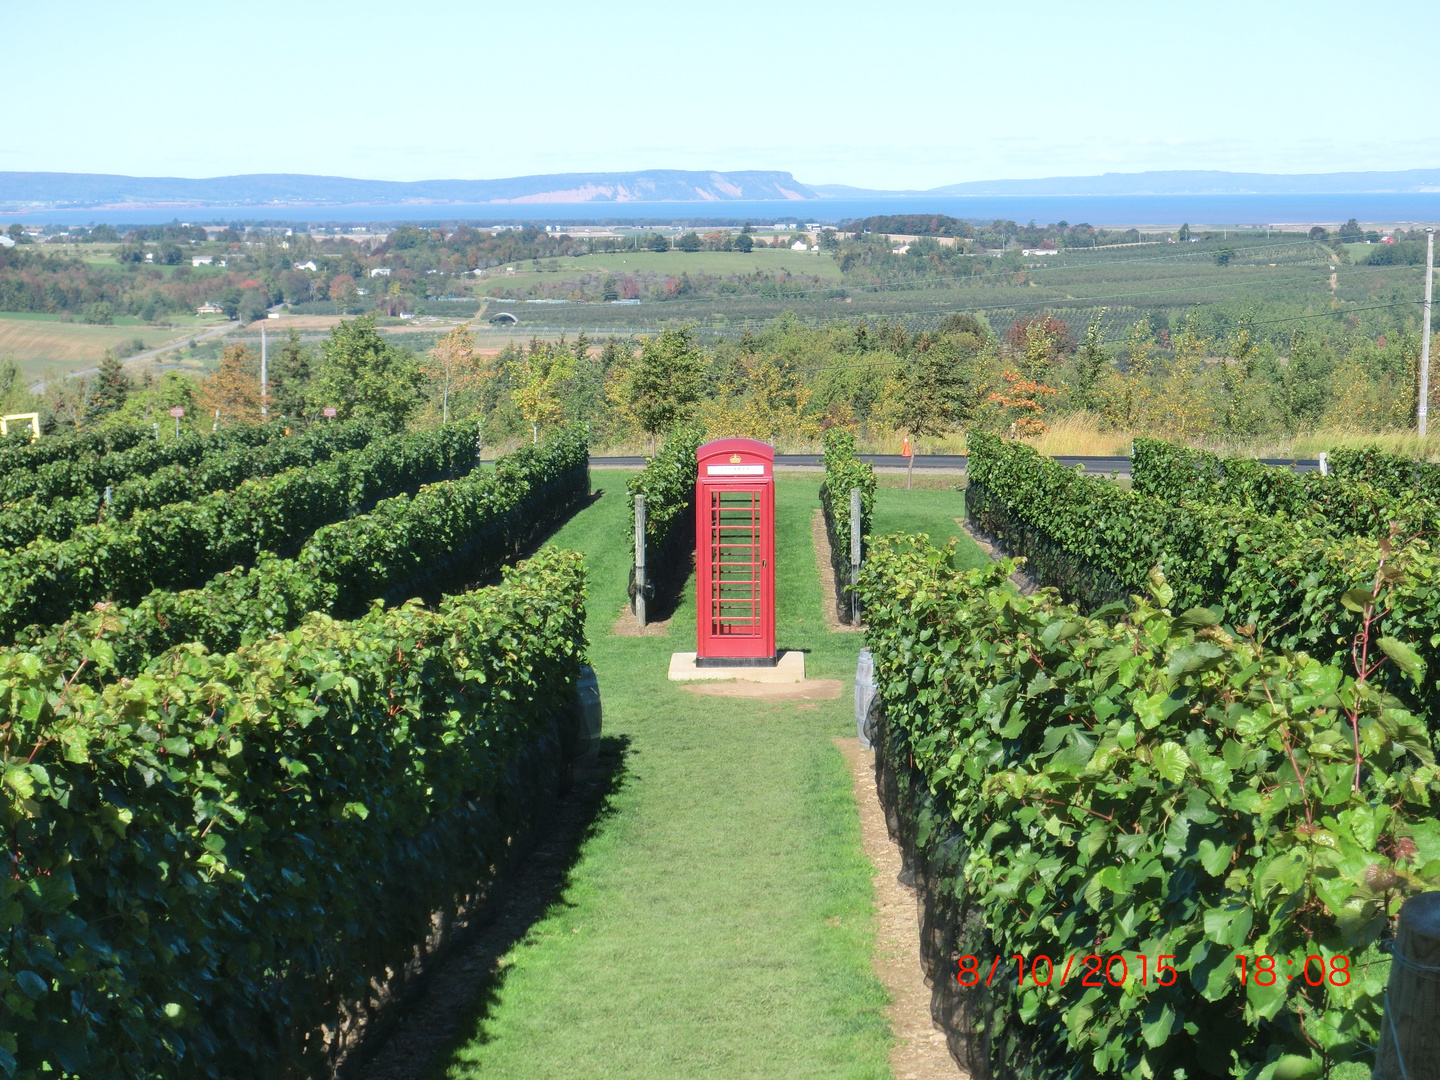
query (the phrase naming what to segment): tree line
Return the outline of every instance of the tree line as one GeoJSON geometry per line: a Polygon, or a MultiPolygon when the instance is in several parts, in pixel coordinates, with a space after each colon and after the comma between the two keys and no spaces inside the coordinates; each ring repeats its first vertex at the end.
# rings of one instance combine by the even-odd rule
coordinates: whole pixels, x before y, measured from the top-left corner
{"type": "Polygon", "coordinates": [[[260,421],[262,408],[291,424],[324,423],[328,408],[340,419],[361,418],[395,430],[472,418],[492,444],[537,440],[558,424],[587,424],[595,446],[653,446],[678,423],[701,422],[712,434],[754,437],[785,447],[812,446],[830,427],[850,430],[865,445],[890,445],[902,434],[933,445],[973,427],[1023,437],[1039,435],[1063,417],[1115,432],[1159,434],[1192,441],[1248,439],[1327,428],[1361,432],[1403,430],[1413,426],[1418,391],[1419,329],[1400,319],[1387,333],[1297,320],[1282,338],[1244,318],[1218,322],[1198,308],[1167,324],[1148,313],[1129,321],[1102,310],[1077,327],[1052,314],[1027,315],[996,327],[976,314],[952,313],[931,330],[914,331],[899,322],[863,319],[810,324],[791,314],[725,339],[703,342],[692,327],[680,326],[633,338],[532,340],[495,349],[480,348],[468,324],[454,327],[421,352],[406,347],[377,327],[373,314],[342,321],[323,340],[307,342],[295,331],[271,342],[266,400],[261,400],[258,352],[246,341],[229,344],[214,371],[200,381],[179,372],[134,377],[110,354],[92,379],[51,380],[39,397],[24,390],[15,364],[0,365],[0,397],[7,412],[41,411],[47,428],[146,423],[171,432],[170,407],[186,409],[184,425],[199,429],[260,421]]]}

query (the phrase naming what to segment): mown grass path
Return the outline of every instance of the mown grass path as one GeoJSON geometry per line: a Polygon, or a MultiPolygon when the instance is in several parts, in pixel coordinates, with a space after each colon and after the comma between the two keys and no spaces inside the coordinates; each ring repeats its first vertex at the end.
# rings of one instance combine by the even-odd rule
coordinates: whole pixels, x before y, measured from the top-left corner
{"type": "MultiPolygon", "coordinates": [[[[854,733],[850,687],[861,636],[826,632],[809,522],[818,497],[816,482],[781,479],[777,485],[777,612],[779,647],[807,650],[808,677],[842,679],[847,692],[834,702],[773,702],[698,696],[665,679],[670,652],[694,648],[694,584],[672,619],[669,637],[616,637],[609,632],[625,600],[628,512],[622,472],[595,472],[603,496],[564,527],[552,542],[585,552],[590,575],[589,635],[604,704],[606,735],[624,742],[621,781],[577,859],[560,899],[511,952],[483,1014],[436,1072],[453,1078],[609,1078],[888,1077],[885,992],[870,970],[875,931],[869,865],[863,855],[849,772],[830,738],[854,733]]],[[[949,511],[948,503],[928,512],[938,525],[949,511]]],[[[916,491],[916,505],[941,493],[916,491]]]]}

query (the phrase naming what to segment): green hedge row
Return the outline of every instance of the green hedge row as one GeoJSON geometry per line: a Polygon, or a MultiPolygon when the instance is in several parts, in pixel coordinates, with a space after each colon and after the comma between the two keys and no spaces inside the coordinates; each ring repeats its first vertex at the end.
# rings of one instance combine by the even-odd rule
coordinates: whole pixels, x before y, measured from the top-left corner
{"type": "Polygon", "coordinates": [[[12,473],[34,471],[53,462],[83,459],[121,453],[149,441],[155,442],[154,430],[148,426],[63,435],[45,436],[33,443],[13,433],[0,448],[0,483],[7,482],[12,473]]]}
{"type": "MultiPolygon", "coordinates": [[[[1440,673],[1440,636],[1434,633],[1434,612],[1440,609],[1440,561],[1424,534],[1333,535],[1327,519],[1263,515],[1247,507],[1161,499],[1124,490],[1113,482],[1060,466],[1023,444],[977,433],[970,441],[967,511],[980,527],[1000,537],[1014,554],[1024,555],[1039,578],[1088,611],[1144,593],[1151,569],[1158,567],[1176,591],[1179,607],[1211,606],[1229,626],[1254,626],[1273,648],[1301,649],[1330,661],[1350,653],[1352,628],[1347,612],[1379,576],[1396,583],[1390,607],[1380,616],[1382,631],[1440,673]]],[[[1440,682],[1420,688],[1392,676],[1385,686],[1416,710],[1440,725],[1440,682]]]]}
{"type": "Polygon", "coordinates": [[[1336,450],[1329,453],[1329,465],[1332,475],[1345,479],[1367,483],[1397,498],[1406,499],[1417,498],[1440,504],[1440,465],[1388,453],[1376,447],[1353,450],[1336,450]]]}
{"type": "Polygon", "coordinates": [[[1085,476],[1082,470],[1063,467],[1023,443],[977,432],[968,437],[966,511],[987,531],[998,536],[1013,551],[1026,557],[1032,571],[1083,607],[1097,608],[1144,590],[1150,569],[1158,564],[1179,591],[1186,606],[1207,602],[1221,588],[1233,563],[1230,525],[1257,517],[1234,508],[1204,504],[1177,505],[1126,490],[1111,481],[1085,476]]]}
{"type": "Polygon", "coordinates": [[[362,448],[378,436],[376,430],[365,424],[318,425],[297,438],[279,438],[255,447],[240,447],[207,453],[192,464],[172,464],[132,478],[111,487],[108,506],[102,489],[71,498],[46,499],[33,495],[0,508],[0,548],[22,547],[38,538],[65,540],[80,526],[101,520],[124,520],[139,511],[196,499],[215,492],[233,489],[244,481],[326,461],[338,453],[362,448]]]}
{"type": "Polygon", "coordinates": [[[1315,519],[1332,533],[1380,536],[1389,532],[1392,521],[1408,531],[1423,531],[1432,527],[1436,517],[1433,509],[1410,496],[1403,499],[1360,480],[1323,475],[1318,472],[1296,473],[1287,468],[1268,466],[1253,459],[1220,456],[1159,440],[1136,438],[1132,456],[1132,487],[1135,492],[1171,502],[1187,500],[1244,506],[1265,514],[1315,519]]]}
{"type": "MultiPolygon", "coordinates": [[[[1382,680],[1226,631],[1207,608],[1172,615],[1173,591],[1159,574],[1123,617],[1086,617],[1049,591],[1023,598],[1007,581],[1013,562],[957,573],[955,548],[936,550],[923,538],[885,537],[874,541],[859,584],[885,713],[879,744],[885,793],[926,900],[925,944],[939,1017],[976,1074],[1033,1078],[1200,1076],[1316,1076],[1341,1062],[1371,1062],[1389,966],[1378,945],[1406,893],[1440,885],[1440,827],[1433,812],[1440,785],[1426,726],[1379,688],[1382,680]]],[[[1382,576],[1366,594],[1377,608],[1391,603],[1398,585],[1382,576]]],[[[1347,636],[1361,629],[1364,617],[1338,607],[1333,614],[1347,636]]],[[[1391,668],[1382,640],[1366,635],[1370,657],[1391,668]]]]}
{"type": "Polygon", "coordinates": [[[393,436],[311,467],[294,469],[270,478],[245,482],[234,491],[214,493],[197,500],[141,511],[128,520],[81,526],[65,541],[41,540],[15,552],[0,554],[0,635],[7,639],[27,624],[56,622],[103,599],[132,604],[154,588],[182,588],[196,585],[218,571],[255,560],[261,552],[294,546],[319,526],[348,516],[366,503],[433,478],[467,472],[476,465],[473,425],[453,424],[437,430],[393,436]]]}
{"type": "Polygon", "coordinates": [[[454,913],[484,891],[552,792],[575,732],[572,701],[584,650],[584,570],[579,554],[549,551],[507,573],[503,585],[452,597],[432,612],[413,605],[371,612],[351,624],[312,614],[290,633],[224,655],[184,647],[164,654],[137,676],[96,689],[73,678],[89,654],[48,665],[25,653],[0,657],[5,763],[0,792],[8,864],[0,889],[0,1074],[20,1078],[291,1077],[329,1075],[333,1048],[320,1037],[369,1000],[371,984],[405,969],[433,932],[432,915],[454,913]]]}
{"type": "Polygon", "coordinates": [[[825,434],[823,462],[825,471],[820,490],[820,499],[829,538],[832,571],[835,578],[838,615],[843,622],[851,622],[850,583],[851,508],[851,490],[859,489],[861,496],[862,561],[865,539],[870,533],[876,485],[874,467],[856,457],[854,437],[842,429],[833,428],[825,434]]]}
{"type": "MultiPolygon", "coordinates": [[[[240,449],[255,449],[283,436],[284,428],[279,424],[237,425],[209,435],[184,434],[180,439],[159,440],[149,433],[131,445],[122,440],[113,444],[87,436],[74,437],[75,443],[96,447],[92,453],[60,456],[0,474],[0,503],[11,504],[30,497],[47,504],[56,499],[102,494],[106,485],[113,487],[173,465],[193,465],[214,454],[240,449]]],[[[49,440],[43,439],[23,453],[39,453],[49,440]]]]}
{"type": "Polygon", "coordinates": [[[685,581],[691,569],[691,556],[694,550],[695,492],[698,468],[696,452],[707,436],[701,427],[679,427],[667,436],[660,449],[641,472],[628,481],[627,490],[631,496],[644,495],[646,505],[646,583],[634,581],[634,522],[630,517],[628,546],[632,554],[629,591],[633,601],[638,589],[643,587],[647,596],[665,599],[685,581]]]}
{"type": "Polygon", "coordinates": [[[195,641],[213,652],[225,652],[293,628],[308,613],[317,610],[338,618],[360,615],[376,598],[396,602],[424,593],[430,599],[454,586],[483,582],[567,515],[589,494],[588,449],[582,432],[565,433],[537,448],[525,447],[499,459],[494,470],[423,486],[413,498],[404,495],[379,503],[369,514],[320,527],[293,559],[264,558],[255,566],[218,574],[201,588],[181,591],[155,590],[133,607],[109,606],[81,613],[59,626],[33,629],[16,644],[43,657],[71,656],[88,649],[98,660],[83,676],[96,681],[133,676],[153,657],[178,644],[195,641]]]}

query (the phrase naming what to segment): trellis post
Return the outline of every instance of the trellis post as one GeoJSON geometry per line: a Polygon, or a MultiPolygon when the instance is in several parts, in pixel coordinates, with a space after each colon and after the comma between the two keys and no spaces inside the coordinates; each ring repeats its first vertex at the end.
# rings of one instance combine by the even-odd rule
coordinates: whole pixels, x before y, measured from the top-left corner
{"type": "Polygon", "coordinates": [[[634,501],[635,531],[635,585],[634,608],[638,623],[642,630],[647,624],[646,613],[645,582],[646,548],[645,531],[646,511],[644,495],[636,495],[634,501]]]}
{"type": "Polygon", "coordinates": [[[1397,933],[1391,944],[1391,965],[1381,1029],[1379,1048],[1372,1076],[1375,1080],[1418,1080],[1440,1076],[1440,891],[1431,891],[1409,897],[1401,908],[1397,933]]]}
{"type": "Polygon", "coordinates": [[[861,492],[857,487],[850,490],[850,552],[851,618],[852,624],[858,624],[859,620],[858,610],[859,604],[855,587],[858,583],[858,577],[861,559],[861,492]]]}

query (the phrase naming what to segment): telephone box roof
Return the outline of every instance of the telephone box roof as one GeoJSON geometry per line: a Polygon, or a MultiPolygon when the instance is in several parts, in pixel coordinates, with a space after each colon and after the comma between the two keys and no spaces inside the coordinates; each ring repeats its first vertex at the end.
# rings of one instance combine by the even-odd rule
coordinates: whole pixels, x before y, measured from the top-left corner
{"type": "Polygon", "coordinates": [[[712,441],[697,448],[697,461],[704,461],[708,458],[735,453],[742,453],[758,457],[773,462],[774,456],[774,448],[765,442],[742,438],[729,438],[712,441]]]}

